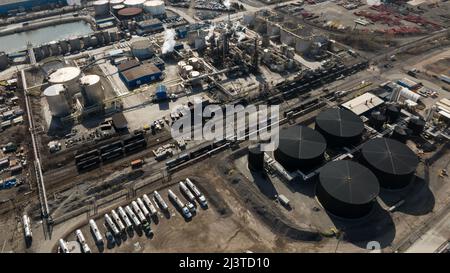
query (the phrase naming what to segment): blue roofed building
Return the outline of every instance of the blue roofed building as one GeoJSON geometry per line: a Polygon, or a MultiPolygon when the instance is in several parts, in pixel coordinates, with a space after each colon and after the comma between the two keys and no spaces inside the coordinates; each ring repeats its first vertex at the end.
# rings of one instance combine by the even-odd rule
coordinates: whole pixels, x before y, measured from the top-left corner
{"type": "Polygon", "coordinates": [[[3,0],[1,1],[0,2],[0,15],[6,15],[12,11],[19,11],[17,12],[28,11],[36,8],[43,7],[47,7],[49,6],[58,4],[59,5],[67,5],[67,1],[65,0],[3,0]]]}

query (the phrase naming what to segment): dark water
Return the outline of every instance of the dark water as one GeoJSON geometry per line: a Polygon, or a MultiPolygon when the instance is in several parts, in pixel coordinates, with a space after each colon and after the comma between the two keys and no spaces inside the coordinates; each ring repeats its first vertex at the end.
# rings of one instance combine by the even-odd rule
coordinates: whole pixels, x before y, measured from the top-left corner
{"type": "Polygon", "coordinates": [[[0,37],[0,51],[5,51],[3,52],[10,53],[15,52],[26,49],[27,41],[31,42],[35,46],[47,43],[52,41],[56,41],[68,38],[74,35],[84,35],[93,32],[90,25],[83,21],[76,21],[78,22],[67,23],[54,26],[43,27],[43,28],[33,30],[9,35],[0,37]]]}

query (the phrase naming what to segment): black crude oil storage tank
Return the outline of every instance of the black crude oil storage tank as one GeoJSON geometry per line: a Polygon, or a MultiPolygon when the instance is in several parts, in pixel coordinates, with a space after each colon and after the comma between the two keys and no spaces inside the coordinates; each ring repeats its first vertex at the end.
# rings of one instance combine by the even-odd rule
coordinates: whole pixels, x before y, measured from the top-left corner
{"type": "Polygon", "coordinates": [[[382,129],[383,125],[386,121],[386,116],[385,116],[378,111],[373,111],[370,116],[369,123],[374,129],[378,130],[382,129]]]}
{"type": "Polygon", "coordinates": [[[408,139],[408,134],[405,127],[403,126],[399,126],[399,125],[395,127],[390,137],[391,138],[396,140],[402,143],[406,143],[407,137],[408,139]]]}
{"type": "Polygon", "coordinates": [[[264,153],[261,149],[261,145],[259,144],[253,144],[248,147],[248,168],[252,171],[263,171],[264,167],[264,153]]]}
{"type": "Polygon", "coordinates": [[[278,147],[274,152],[274,157],[286,170],[291,171],[299,170],[306,171],[319,164],[324,160],[324,153],[326,149],[326,143],[324,137],[318,132],[308,127],[300,126],[294,126],[281,130],[279,134],[279,143],[278,147]]]}
{"type": "Polygon", "coordinates": [[[419,162],[415,153],[404,144],[396,140],[388,138],[375,138],[364,144],[361,150],[361,163],[367,166],[377,177],[381,187],[388,189],[401,189],[408,185],[412,179],[415,171],[419,162]]]}
{"type": "Polygon", "coordinates": [[[315,129],[322,134],[325,138],[329,147],[339,147],[357,144],[360,140],[365,127],[359,116],[348,110],[337,108],[332,108],[321,112],[315,119],[315,129]]]}
{"type": "Polygon", "coordinates": [[[411,129],[412,133],[412,135],[416,135],[414,136],[420,135],[423,131],[425,127],[425,121],[422,119],[417,117],[415,118],[411,118],[408,123],[408,128],[411,129]]]}
{"type": "Polygon", "coordinates": [[[397,121],[400,116],[400,109],[396,106],[394,105],[390,105],[386,107],[385,115],[387,118],[389,123],[392,123],[397,121]]]}
{"type": "Polygon", "coordinates": [[[316,197],[321,204],[327,211],[336,216],[355,219],[360,218],[370,213],[380,189],[378,181],[375,175],[369,169],[358,163],[347,160],[331,161],[320,169],[319,180],[316,187],[316,197]]]}

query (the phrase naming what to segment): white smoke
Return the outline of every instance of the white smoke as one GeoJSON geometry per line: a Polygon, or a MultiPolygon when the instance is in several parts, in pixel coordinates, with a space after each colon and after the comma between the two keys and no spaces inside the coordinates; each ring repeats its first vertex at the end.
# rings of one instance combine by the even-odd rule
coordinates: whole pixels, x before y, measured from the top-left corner
{"type": "Polygon", "coordinates": [[[224,0],[223,3],[223,4],[227,9],[231,9],[230,8],[231,5],[230,0],[224,0]]]}
{"type": "Polygon", "coordinates": [[[173,51],[176,43],[175,39],[176,33],[174,30],[175,29],[166,29],[164,33],[164,42],[162,48],[162,54],[165,54],[173,51]]]}
{"type": "Polygon", "coordinates": [[[67,5],[71,6],[78,5],[78,6],[81,5],[81,0],[67,0],[67,5]]]}
{"type": "Polygon", "coordinates": [[[239,43],[246,37],[244,33],[239,31],[237,32],[236,33],[237,37],[238,35],[238,41],[239,43]]]}
{"type": "Polygon", "coordinates": [[[381,1],[379,0],[367,0],[367,4],[371,6],[377,5],[381,5],[381,1]]]}

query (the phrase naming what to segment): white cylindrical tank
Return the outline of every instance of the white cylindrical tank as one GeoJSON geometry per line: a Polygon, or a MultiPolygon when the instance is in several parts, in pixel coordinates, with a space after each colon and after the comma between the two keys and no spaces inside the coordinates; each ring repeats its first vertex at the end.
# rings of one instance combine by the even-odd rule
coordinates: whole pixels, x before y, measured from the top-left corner
{"type": "Polygon", "coordinates": [[[195,197],[192,193],[182,181],[180,183],[179,181],[180,190],[183,192],[190,202],[194,202],[195,201],[195,197]]]}
{"type": "Polygon", "coordinates": [[[128,7],[132,7],[143,8],[145,1],[146,0],[125,0],[124,3],[125,6],[128,7]]]}
{"type": "Polygon", "coordinates": [[[161,196],[157,191],[154,191],[154,198],[156,199],[160,206],[162,210],[168,210],[168,206],[161,196]]]}
{"type": "Polygon", "coordinates": [[[59,239],[59,245],[61,253],[70,253],[70,252],[65,241],[63,239],[59,239]]]}
{"type": "Polygon", "coordinates": [[[23,214],[23,219],[24,234],[26,239],[30,239],[32,238],[32,234],[30,221],[29,217],[25,214],[24,216],[23,214]]]}
{"type": "Polygon", "coordinates": [[[400,96],[410,100],[414,102],[416,102],[421,99],[421,95],[418,94],[413,92],[406,88],[404,88],[402,87],[400,91],[400,96]]]}
{"type": "Polygon", "coordinates": [[[125,212],[125,211],[122,207],[118,207],[118,212],[127,227],[128,228],[132,228],[132,224],[130,220],[125,212]]]}
{"type": "Polygon", "coordinates": [[[134,211],[138,217],[141,223],[142,222],[146,222],[146,219],[144,214],[138,205],[136,201],[132,201],[132,204],[131,202],[134,211]]]}
{"type": "Polygon", "coordinates": [[[109,2],[110,6],[119,5],[119,4],[123,4],[124,0],[110,0],[109,2]]]}
{"type": "Polygon", "coordinates": [[[200,77],[200,72],[196,71],[192,71],[189,73],[189,77],[192,79],[191,84],[196,85],[201,83],[201,79],[198,79],[199,75],[200,77]]]}
{"type": "Polygon", "coordinates": [[[154,52],[150,42],[148,39],[142,39],[144,40],[139,40],[131,44],[131,50],[133,55],[137,58],[141,60],[147,59],[152,57],[154,54],[154,52]]]}
{"type": "Polygon", "coordinates": [[[164,1],[157,0],[154,0],[150,1],[146,1],[144,4],[144,10],[154,16],[161,15],[165,14],[165,6],[164,1]]]}
{"type": "Polygon", "coordinates": [[[98,16],[102,16],[106,15],[109,11],[109,4],[110,4],[108,0],[100,0],[93,2],[94,9],[95,11],[95,15],[98,16]]]}
{"type": "Polygon", "coordinates": [[[120,231],[119,230],[108,214],[104,214],[105,220],[111,230],[115,236],[116,236],[120,235],[120,231]]]}
{"type": "Polygon", "coordinates": [[[73,36],[69,38],[70,51],[73,52],[79,52],[77,51],[81,50],[81,42],[79,38],[75,36],[73,36]]]}
{"type": "Polygon", "coordinates": [[[90,219],[89,222],[90,227],[95,237],[96,238],[94,238],[97,244],[102,244],[103,242],[103,238],[94,220],[92,219],[90,219]]]}
{"type": "Polygon", "coordinates": [[[119,11],[125,8],[126,8],[126,6],[122,4],[116,4],[118,5],[113,5],[111,8],[112,13],[116,15],[117,15],[119,11]]]}
{"type": "Polygon", "coordinates": [[[137,198],[137,203],[142,211],[145,217],[150,217],[150,213],[147,208],[146,208],[144,203],[141,198],[137,198]]]}
{"type": "Polygon", "coordinates": [[[61,84],[56,84],[50,86],[44,90],[44,96],[45,96],[51,112],[53,116],[57,117],[61,117],[69,115],[71,111],[71,109],[70,105],[67,100],[66,88],[61,84]]]}
{"type": "Polygon", "coordinates": [[[126,212],[133,222],[135,226],[140,226],[140,224],[141,224],[139,220],[135,214],[129,206],[126,206],[125,209],[126,212]]]}
{"type": "Polygon", "coordinates": [[[181,210],[184,206],[184,205],[180,199],[169,189],[168,192],[169,197],[178,205],[181,210]]]}
{"type": "Polygon", "coordinates": [[[97,75],[87,75],[81,78],[80,79],[80,83],[85,96],[89,104],[94,105],[101,105],[103,102],[105,98],[104,91],[101,82],[100,77],[97,75]]]}
{"type": "Polygon", "coordinates": [[[80,79],[81,75],[81,71],[79,68],[75,67],[65,67],[57,70],[49,76],[49,77],[48,81],[52,84],[62,84],[67,88],[69,95],[70,96],[72,96],[76,93],[80,91],[80,86],[78,80],[80,79]]]}
{"type": "Polygon", "coordinates": [[[120,231],[123,232],[125,231],[125,226],[119,216],[116,212],[115,210],[111,210],[111,215],[113,219],[117,225],[120,231]]]}
{"type": "Polygon", "coordinates": [[[193,66],[189,65],[187,65],[184,67],[184,71],[186,75],[187,75],[191,74],[189,73],[193,71],[193,66]]]}
{"type": "Polygon", "coordinates": [[[148,196],[145,193],[143,196],[143,200],[146,205],[150,211],[151,215],[156,215],[157,213],[157,211],[155,207],[148,196]]]}
{"type": "Polygon", "coordinates": [[[194,194],[194,195],[198,197],[202,195],[202,194],[189,178],[186,178],[186,185],[191,189],[194,194]]]}
{"type": "Polygon", "coordinates": [[[78,240],[81,244],[84,244],[86,242],[85,239],[85,238],[83,234],[80,229],[77,229],[75,233],[78,240]]]}

